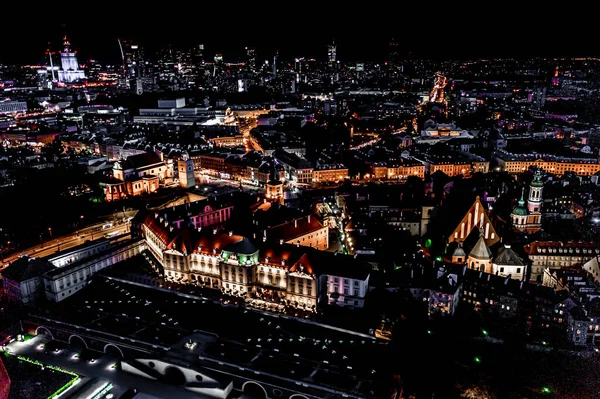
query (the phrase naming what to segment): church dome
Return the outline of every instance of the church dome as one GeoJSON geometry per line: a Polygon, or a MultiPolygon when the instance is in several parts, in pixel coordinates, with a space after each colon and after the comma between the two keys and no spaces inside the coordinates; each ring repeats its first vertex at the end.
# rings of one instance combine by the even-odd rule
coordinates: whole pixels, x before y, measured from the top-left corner
{"type": "Polygon", "coordinates": [[[518,216],[527,216],[528,214],[528,210],[520,203],[512,210],[512,214],[518,216]]]}

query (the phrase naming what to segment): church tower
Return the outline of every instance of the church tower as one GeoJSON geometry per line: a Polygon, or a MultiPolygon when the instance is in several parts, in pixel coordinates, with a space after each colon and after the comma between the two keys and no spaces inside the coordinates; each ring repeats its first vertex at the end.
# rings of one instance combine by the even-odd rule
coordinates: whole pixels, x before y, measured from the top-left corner
{"type": "Polygon", "coordinates": [[[188,156],[184,156],[183,158],[178,160],[178,175],[179,183],[180,187],[185,188],[190,188],[195,186],[194,165],[193,159],[189,158],[188,156]]]}
{"type": "Polygon", "coordinates": [[[531,214],[537,213],[541,213],[542,197],[543,186],[541,170],[537,169],[534,175],[534,178],[530,185],[529,195],[528,202],[528,209],[531,214]]]}
{"type": "Polygon", "coordinates": [[[284,203],[284,195],[283,184],[280,180],[275,161],[273,159],[271,162],[271,170],[269,180],[266,185],[266,200],[274,202],[278,202],[283,205],[284,203]]]}

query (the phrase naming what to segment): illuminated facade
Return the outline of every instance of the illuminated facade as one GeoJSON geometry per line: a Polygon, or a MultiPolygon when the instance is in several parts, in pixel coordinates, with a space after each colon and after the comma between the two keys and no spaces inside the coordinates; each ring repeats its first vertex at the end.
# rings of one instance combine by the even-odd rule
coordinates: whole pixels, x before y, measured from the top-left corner
{"type": "Polygon", "coordinates": [[[500,240],[488,216],[488,212],[484,207],[479,196],[456,228],[449,237],[448,241],[449,243],[454,242],[462,243],[476,227],[478,229],[482,232],[483,239],[488,247],[496,243],[500,240]]]}
{"type": "Polygon", "coordinates": [[[368,287],[369,273],[367,269],[358,266],[360,262],[352,257],[326,252],[316,251],[297,245],[290,245],[283,242],[272,244],[266,240],[273,235],[267,232],[261,242],[254,242],[245,237],[208,228],[179,228],[157,213],[147,215],[142,224],[142,234],[148,243],[148,247],[162,264],[167,279],[179,282],[189,282],[201,286],[220,290],[226,294],[243,298],[249,303],[261,305],[270,310],[281,311],[288,306],[314,311],[321,300],[348,306],[362,307],[368,287]],[[321,270],[317,271],[317,264],[321,270]]]}
{"type": "Polygon", "coordinates": [[[524,172],[531,167],[543,170],[551,174],[561,176],[568,172],[572,172],[580,176],[592,176],[600,171],[600,164],[596,158],[566,158],[551,156],[542,157],[529,155],[512,154],[504,150],[500,150],[495,152],[494,156],[501,170],[516,175],[524,172]]]}
{"type": "Polygon", "coordinates": [[[334,41],[331,45],[328,45],[328,55],[327,53],[328,62],[331,64],[335,63],[337,59],[337,48],[334,41]]]}
{"type": "Polygon", "coordinates": [[[73,82],[80,80],[86,79],[84,71],[79,69],[79,66],[76,53],[70,49],[70,43],[65,35],[63,45],[63,50],[60,54],[61,64],[61,68],[58,72],[58,77],[60,82],[68,83],[73,82]]]}
{"type": "Polygon", "coordinates": [[[336,166],[324,166],[317,169],[313,169],[313,182],[319,183],[332,182],[337,182],[342,181],[348,178],[348,169],[340,165],[336,166]]]}
{"type": "Polygon", "coordinates": [[[429,95],[429,103],[446,103],[444,90],[447,84],[447,78],[440,72],[436,72],[435,77],[434,85],[429,95]]]}
{"type": "Polygon", "coordinates": [[[419,162],[404,162],[401,164],[375,164],[371,166],[371,178],[376,179],[385,179],[389,180],[396,179],[404,179],[410,176],[415,176],[424,179],[425,177],[425,165],[419,162]]]}
{"type": "Polygon", "coordinates": [[[148,152],[130,156],[123,160],[117,161],[113,167],[113,181],[100,183],[103,187],[106,200],[111,201],[118,200],[122,198],[156,192],[161,184],[168,179],[172,179],[174,173],[172,160],[163,161],[159,156],[153,153],[148,152]]]}
{"type": "Polygon", "coordinates": [[[178,175],[179,183],[180,187],[185,188],[190,188],[195,186],[194,166],[194,162],[191,158],[185,157],[185,159],[178,160],[178,175]]]}
{"type": "Polygon", "coordinates": [[[559,269],[565,267],[582,266],[592,259],[598,256],[600,253],[598,246],[592,243],[566,243],[554,241],[536,241],[523,247],[532,263],[530,281],[542,282],[542,277],[546,268],[553,269],[559,269]]]}

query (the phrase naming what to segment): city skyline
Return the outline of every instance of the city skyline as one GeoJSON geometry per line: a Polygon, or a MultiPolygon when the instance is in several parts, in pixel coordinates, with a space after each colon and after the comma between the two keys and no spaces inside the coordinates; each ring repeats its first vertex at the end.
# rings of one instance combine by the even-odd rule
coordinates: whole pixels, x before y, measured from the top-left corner
{"type": "MultiPolygon", "coordinates": [[[[385,61],[389,53],[389,42],[393,37],[399,45],[397,49],[401,59],[460,59],[496,57],[530,57],[596,56],[595,50],[586,45],[583,39],[591,33],[592,25],[583,20],[566,30],[541,22],[541,15],[535,18],[521,11],[517,17],[498,12],[485,16],[486,23],[471,21],[463,9],[443,10],[439,16],[422,9],[402,16],[379,14],[370,9],[361,14],[362,21],[339,18],[327,20],[326,15],[315,18],[303,15],[278,15],[271,10],[247,10],[242,13],[228,14],[224,20],[183,16],[173,19],[160,20],[135,16],[122,23],[108,29],[102,20],[92,21],[51,12],[42,19],[32,21],[25,29],[30,33],[17,40],[8,40],[3,43],[5,50],[0,56],[0,61],[8,63],[35,62],[42,59],[49,42],[56,51],[60,48],[62,35],[66,33],[72,41],[73,45],[83,56],[83,60],[96,59],[105,62],[117,62],[119,58],[118,38],[137,41],[152,53],[169,45],[185,48],[200,44],[205,44],[205,58],[212,58],[216,52],[233,61],[243,58],[244,47],[256,47],[259,57],[270,58],[277,50],[282,58],[309,57],[324,61],[327,56],[327,46],[335,40],[339,61],[385,61]],[[513,19],[521,21],[514,26],[513,19]]],[[[5,26],[8,30],[23,31],[23,24],[18,20],[8,20],[5,26]]]]}

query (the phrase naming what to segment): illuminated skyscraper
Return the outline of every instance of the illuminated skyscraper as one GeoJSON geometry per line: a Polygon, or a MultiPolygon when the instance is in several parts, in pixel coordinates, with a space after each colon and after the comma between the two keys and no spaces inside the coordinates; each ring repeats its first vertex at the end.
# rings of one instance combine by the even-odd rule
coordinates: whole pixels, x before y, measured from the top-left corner
{"type": "Polygon", "coordinates": [[[393,37],[390,41],[389,46],[389,61],[391,64],[395,64],[399,62],[400,61],[399,57],[398,48],[398,44],[393,37]]]}
{"type": "Polygon", "coordinates": [[[200,44],[193,48],[192,53],[192,60],[193,66],[197,69],[201,68],[204,64],[204,44],[200,44]]]}
{"type": "Polygon", "coordinates": [[[328,61],[331,65],[332,64],[336,62],[336,49],[335,41],[333,41],[331,45],[328,45],[328,61]]]}
{"type": "Polygon", "coordinates": [[[256,71],[257,65],[256,52],[254,48],[252,47],[247,47],[245,48],[246,60],[246,68],[251,71],[254,72],[256,71]]]}
{"type": "Polygon", "coordinates": [[[65,35],[63,42],[63,50],[60,54],[61,62],[61,70],[58,71],[58,77],[60,82],[72,82],[86,78],[84,71],[79,69],[79,65],[77,59],[76,52],[72,51],[70,47],[70,43],[65,35]]]}
{"type": "Polygon", "coordinates": [[[123,56],[123,60],[125,72],[126,77],[130,78],[143,75],[144,65],[143,54],[143,50],[141,46],[137,44],[135,44],[130,40],[122,40],[123,56]]]}

